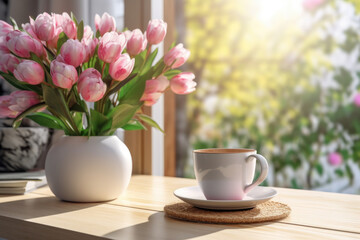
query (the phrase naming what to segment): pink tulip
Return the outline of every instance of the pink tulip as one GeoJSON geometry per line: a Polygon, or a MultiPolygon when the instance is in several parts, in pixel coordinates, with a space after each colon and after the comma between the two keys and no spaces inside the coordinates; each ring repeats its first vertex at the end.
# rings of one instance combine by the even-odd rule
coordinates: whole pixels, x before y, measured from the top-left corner
{"type": "Polygon", "coordinates": [[[336,152],[329,154],[328,157],[328,161],[330,165],[337,166],[341,164],[343,160],[341,154],[340,154],[336,152]]]}
{"type": "Polygon", "coordinates": [[[135,63],[135,59],[130,59],[130,58],[128,54],[122,54],[116,61],[111,63],[109,69],[109,73],[111,77],[115,80],[120,81],[122,81],[128,77],[132,71],[135,63]]]}
{"type": "Polygon", "coordinates": [[[68,39],[62,46],[60,50],[60,53],[65,63],[72,65],[77,68],[83,61],[85,57],[85,50],[83,46],[78,40],[68,39]]]}
{"type": "Polygon", "coordinates": [[[33,38],[27,34],[23,32],[16,30],[11,32],[6,35],[6,44],[9,50],[15,54],[20,57],[29,58],[30,56],[30,52],[32,52],[39,57],[45,56],[46,54],[45,50],[41,42],[33,38]]]}
{"type": "Polygon", "coordinates": [[[87,68],[80,76],[78,86],[78,90],[83,98],[87,101],[90,102],[95,102],[101,99],[104,95],[106,91],[106,84],[104,84],[103,80],[102,82],[101,75],[96,69],[92,68],[87,68]]]}
{"type": "Polygon", "coordinates": [[[76,39],[77,37],[77,28],[74,22],[66,12],[65,11],[62,15],[62,24],[61,26],[64,32],[67,36],[68,38],[72,39],[76,39]]]}
{"type": "Polygon", "coordinates": [[[7,117],[14,118],[16,117],[18,113],[9,109],[9,107],[11,104],[12,97],[9,95],[5,95],[7,96],[0,96],[0,118],[5,118],[7,117]]]}
{"type": "MultiPolygon", "coordinates": [[[[52,16],[45,12],[43,14],[39,14],[36,18],[33,25],[33,30],[40,40],[47,41],[53,39],[55,35],[55,31],[56,27],[55,26],[55,22],[52,16]]],[[[32,22],[30,18],[30,23],[32,22]]]]}
{"type": "Polygon", "coordinates": [[[115,31],[116,29],[116,23],[114,17],[110,16],[106,11],[102,16],[100,19],[100,17],[97,13],[95,16],[95,24],[96,30],[98,30],[99,31],[101,36],[102,36],[106,33],[111,31],[115,31]]]}
{"type": "Polygon", "coordinates": [[[360,107],[360,93],[357,93],[355,96],[353,101],[356,106],[359,107],[360,107]]]}
{"type": "MultiPolygon", "coordinates": [[[[12,92],[10,96],[11,98],[10,102],[8,104],[8,108],[12,113],[7,117],[16,117],[21,113],[28,109],[30,107],[40,102],[39,96],[34,92],[30,91],[14,91],[16,92],[12,92]]],[[[5,99],[6,102],[10,99],[5,99]]]]}
{"type": "Polygon", "coordinates": [[[84,28],[84,30],[83,39],[81,40],[88,39],[92,39],[94,35],[94,34],[90,26],[86,25],[84,28]]]}
{"type": "Polygon", "coordinates": [[[67,89],[71,89],[73,85],[77,82],[78,78],[78,75],[75,67],[56,60],[55,60],[51,62],[50,67],[50,74],[51,74],[54,85],[55,85],[61,88],[67,89]]]}
{"type": "Polygon", "coordinates": [[[168,79],[164,76],[158,76],[160,77],[154,79],[148,80],[146,82],[145,90],[142,97],[141,97],[140,101],[144,101],[144,105],[147,106],[151,106],[156,103],[166,89],[169,85],[169,83],[168,79]]]}
{"type": "Polygon", "coordinates": [[[20,81],[26,82],[32,85],[36,85],[39,84],[44,81],[45,76],[44,71],[40,64],[34,61],[30,60],[25,60],[18,64],[15,70],[14,71],[14,76],[20,81]]]}
{"type": "Polygon", "coordinates": [[[137,55],[143,51],[146,48],[147,44],[147,39],[139,29],[134,29],[136,30],[133,30],[131,35],[127,42],[127,51],[129,54],[129,55],[133,57],[137,55]]]}
{"type": "Polygon", "coordinates": [[[57,49],[57,44],[59,37],[61,33],[62,32],[63,32],[62,28],[56,28],[55,33],[55,34],[54,38],[46,42],[48,47],[50,48],[57,49]]]}
{"type": "Polygon", "coordinates": [[[6,43],[6,36],[0,36],[0,54],[3,54],[10,53],[10,51],[7,46],[6,43]]]}
{"type": "Polygon", "coordinates": [[[125,47],[126,45],[126,41],[125,36],[123,33],[119,34],[115,32],[108,32],[104,34],[104,35],[100,40],[98,51],[98,54],[99,58],[105,62],[110,63],[114,61],[118,58],[125,47]]]}
{"type": "Polygon", "coordinates": [[[181,73],[173,77],[170,82],[170,86],[172,91],[177,94],[187,94],[192,92],[195,91],[195,87],[197,84],[192,80],[196,77],[195,76],[193,73],[189,72],[183,72],[185,73],[181,73]]]}
{"type": "Polygon", "coordinates": [[[128,30],[127,30],[122,33],[125,35],[126,41],[127,41],[131,38],[132,34],[132,31],[128,30]]]}
{"type": "Polygon", "coordinates": [[[20,60],[13,55],[11,54],[1,54],[0,57],[0,71],[7,73],[11,72],[12,73],[16,67],[20,62],[20,60]]]}
{"type": "Polygon", "coordinates": [[[317,9],[319,7],[324,3],[325,3],[326,0],[303,0],[302,4],[304,9],[308,11],[312,11],[317,9]]]}
{"type": "Polygon", "coordinates": [[[22,27],[25,31],[27,33],[33,38],[37,40],[40,40],[35,33],[33,27],[30,23],[25,23],[27,24],[22,24],[22,27]]]}
{"type": "Polygon", "coordinates": [[[85,51],[85,56],[83,62],[88,62],[93,55],[94,55],[96,47],[98,43],[98,39],[96,38],[83,38],[81,42],[83,44],[85,51]]]}
{"type": "Polygon", "coordinates": [[[184,44],[178,44],[178,45],[171,49],[164,57],[164,61],[167,66],[171,66],[171,68],[177,68],[183,65],[189,57],[190,55],[190,51],[184,48],[183,45],[184,44]]]}
{"type": "Polygon", "coordinates": [[[1,20],[0,21],[0,36],[4,36],[10,32],[14,30],[12,26],[9,24],[1,20]]]}
{"type": "Polygon", "coordinates": [[[157,19],[153,19],[155,20],[150,20],[148,26],[147,25],[146,35],[148,42],[151,45],[157,44],[163,41],[165,37],[167,29],[167,22],[166,24],[163,20],[157,19]]]}

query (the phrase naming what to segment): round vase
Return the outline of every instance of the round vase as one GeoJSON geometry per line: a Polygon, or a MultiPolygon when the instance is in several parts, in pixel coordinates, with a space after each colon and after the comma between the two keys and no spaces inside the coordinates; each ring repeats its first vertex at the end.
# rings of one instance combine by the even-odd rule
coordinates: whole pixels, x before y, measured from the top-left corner
{"type": "Polygon", "coordinates": [[[132,161],[130,153],[126,145],[117,136],[93,136],[89,137],[79,136],[63,136],[59,141],[54,144],[48,152],[45,164],[45,172],[49,187],[54,194],[61,200],[76,202],[97,202],[113,200],[123,193],[126,189],[130,181],[132,170],[132,161]]]}

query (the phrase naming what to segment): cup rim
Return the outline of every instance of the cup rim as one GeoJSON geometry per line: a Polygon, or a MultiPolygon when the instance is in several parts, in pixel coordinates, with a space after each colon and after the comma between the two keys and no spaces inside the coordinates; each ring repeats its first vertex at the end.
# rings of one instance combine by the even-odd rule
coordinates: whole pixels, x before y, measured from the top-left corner
{"type": "Polygon", "coordinates": [[[230,154],[247,153],[253,153],[257,151],[255,149],[237,148],[207,148],[205,149],[199,149],[193,150],[194,153],[199,154],[230,154]]]}

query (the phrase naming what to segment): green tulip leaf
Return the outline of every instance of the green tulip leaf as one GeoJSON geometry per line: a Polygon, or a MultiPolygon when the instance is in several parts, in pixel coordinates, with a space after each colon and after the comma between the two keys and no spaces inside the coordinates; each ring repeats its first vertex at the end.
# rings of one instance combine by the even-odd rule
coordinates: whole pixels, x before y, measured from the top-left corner
{"type": "Polygon", "coordinates": [[[148,124],[148,125],[157,129],[163,133],[164,133],[164,130],[149,116],[142,114],[137,115],[139,118],[141,120],[148,124]]]}
{"type": "Polygon", "coordinates": [[[77,28],[77,38],[80,42],[82,38],[83,38],[84,30],[84,24],[82,20],[78,25],[77,28]]]}
{"type": "Polygon", "coordinates": [[[122,129],[127,130],[147,130],[147,129],[142,123],[135,119],[130,120],[127,124],[125,124],[122,128],[122,129]]]}
{"type": "Polygon", "coordinates": [[[66,129],[66,128],[61,121],[61,120],[56,117],[52,115],[47,114],[42,112],[36,112],[25,117],[35,122],[42,126],[50,128],[63,130],[66,129]]]}
{"type": "Polygon", "coordinates": [[[0,75],[9,83],[16,88],[20,90],[34,91],[35,92],[39,95],[42,95],[42,91],[41,86],[37,85],[31,85],[27,83],[23,82],[22,82],[18,80],[11,74],[6,73],[2,72],[0,72],[0,75]]]}

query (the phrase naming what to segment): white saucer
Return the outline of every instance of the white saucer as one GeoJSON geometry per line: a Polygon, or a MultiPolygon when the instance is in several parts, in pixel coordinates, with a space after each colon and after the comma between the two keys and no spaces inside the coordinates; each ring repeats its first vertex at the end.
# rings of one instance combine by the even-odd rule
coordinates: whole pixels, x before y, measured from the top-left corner
{"type": "Polygon", "coordinates": [[[174,195],[184,201],[196,207],[207,209],[220,210],[232,210],[247,209],[255,207],[256,205],[267,201],[277,195],[277,191],[269,187],[264,187],[258,186],[251,190],[243,200],[207,200],[203,194],[199,186],[192,186],[190,187],[186,187],[178,189],[174,191],[174,195]]]}

